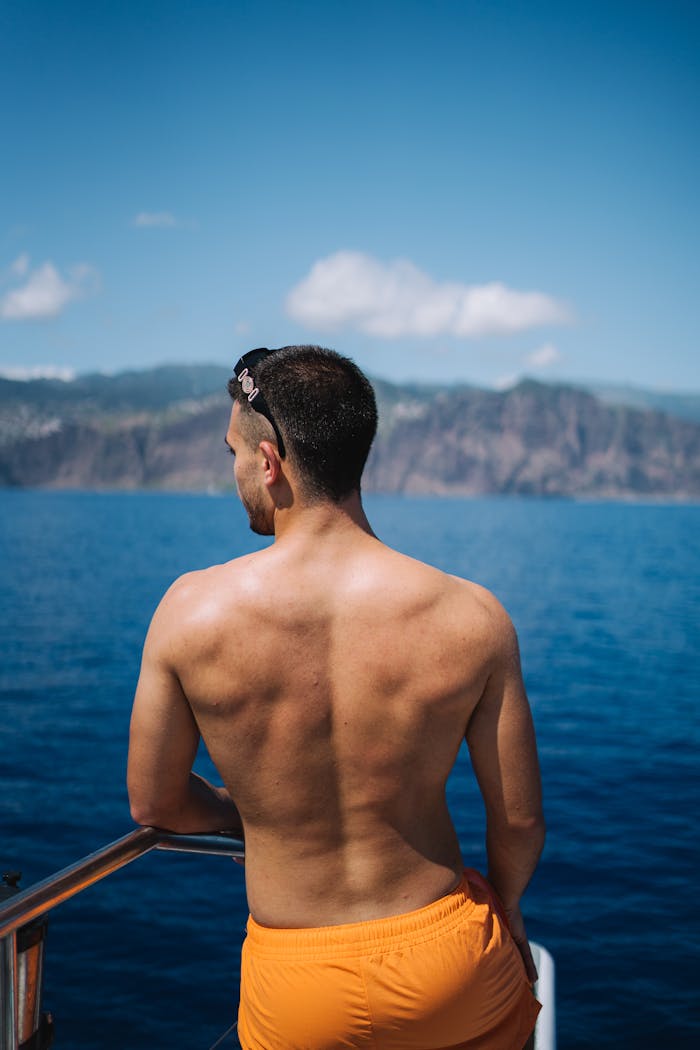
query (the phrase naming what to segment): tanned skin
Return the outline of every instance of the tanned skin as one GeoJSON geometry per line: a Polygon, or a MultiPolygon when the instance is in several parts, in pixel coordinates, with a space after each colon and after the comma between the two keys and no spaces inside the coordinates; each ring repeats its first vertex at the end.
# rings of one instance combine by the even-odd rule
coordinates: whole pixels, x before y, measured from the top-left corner
{"type": "Polygon", "coordinates": [[[235,479],[255,531],[276,536],[270,548],[180,578],[164,596],[148,631],[132,716],[128,784],[134,821],[180,832],[227,830],[245,837],[247,897],[253,918],[271,927],[311,927],[376,919],[422,907],[450,892],[462,876],[463,860],[445,799],[446,782],[465,736],[486,809],[489,879],[505,906],[530,979],[536,978],[520,910],[520,899],[535,868],[544,839],[539,770],[531,715],[521,675],[516,635],[507,614],[489,591],[395,552],[374,536],[356,492],[341,503],[308,500],[292,458],[281,459],[274,439],[250,446],[241,428],[240,405],[234,404],[225,441],[235,454],[235,479]],[[216,788],[190,771],[201,734],[226,788],[216,788]]]}

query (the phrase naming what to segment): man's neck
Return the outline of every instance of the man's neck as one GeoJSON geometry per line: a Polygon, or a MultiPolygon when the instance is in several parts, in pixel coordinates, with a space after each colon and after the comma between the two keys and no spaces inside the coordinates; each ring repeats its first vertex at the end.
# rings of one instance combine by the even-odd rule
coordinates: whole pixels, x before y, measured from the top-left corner
{"type": "Polygon", "coordinates": [[[364,510],[359,492],[355,492],[339,503],[328,500],[310,502],[297,498],[291,505],[275,511],[275,542],[286,541],[293,536],[309,538],[326,538],[331,534],[340,535],[360,531],[370,536],[375,536],[364,510]]]}

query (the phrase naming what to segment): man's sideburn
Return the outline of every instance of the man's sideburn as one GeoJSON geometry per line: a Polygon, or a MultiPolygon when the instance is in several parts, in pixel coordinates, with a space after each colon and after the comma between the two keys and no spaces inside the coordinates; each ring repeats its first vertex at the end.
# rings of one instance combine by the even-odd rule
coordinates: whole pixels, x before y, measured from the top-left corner
{"type": "Polygon", "coordinates": [[[253,460],[253,467],[242,470],[240,475],[235,475],[237,492],[240,500],[249,518],[249,527],[255,534],[267,536],[274,534],[274,528],[271,509],[268,505],[269,498],[265,487],[257,478],[255,467],[255,460],[253,460]]]}

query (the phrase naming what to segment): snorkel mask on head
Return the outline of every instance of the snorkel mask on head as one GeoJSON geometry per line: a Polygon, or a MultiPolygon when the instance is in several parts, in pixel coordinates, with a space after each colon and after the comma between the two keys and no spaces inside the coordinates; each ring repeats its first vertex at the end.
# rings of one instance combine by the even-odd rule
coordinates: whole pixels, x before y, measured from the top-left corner
{"type": "Polygon", "coordinates": [[[280,457],[284,458],[286,454],[283,439],[266,401],[257,384],[253,370],[255,370],[257,365],[268,356],[275,353],[275,349],[257,348],[248,352],[241,357],[234,367],[234,374],[252,408],[267,419],[272,426],[277,440],[280,457]]]}

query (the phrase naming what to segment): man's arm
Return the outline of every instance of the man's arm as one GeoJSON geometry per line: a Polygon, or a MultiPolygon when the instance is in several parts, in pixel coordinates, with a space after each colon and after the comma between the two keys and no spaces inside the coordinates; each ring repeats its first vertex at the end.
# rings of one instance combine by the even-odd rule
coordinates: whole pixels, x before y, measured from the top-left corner
{"type": "Polygon", "coordinates": [[[201,735],[170,658],[176,640],[177,601],[169,591],[154,615],[144,648],[141,670],[134,701],[131,720],[127,780],[131,814],[136,823],[159,827],[181,833],[231,830],[236,835],[242,834],[240,816],[226,789],[215,787],[191,770],[201,735]]]}
{"type": "Polygon", "coordinates": [[[530,980],[537,978],[530,954],[520,909],[520,899],[535,869],[544,844],[545,828],[542,806],[539,768],[533,722],[523,682],[516,634],[508,616],[494,598],[493,602],[494,656],[492,668],[483,693],[471,717],[466,734],[473,767],[485,804],[487,825],[486,836],[489,880],[498,894],[508,915],[513,935],[523,956],[530,980]]]}

